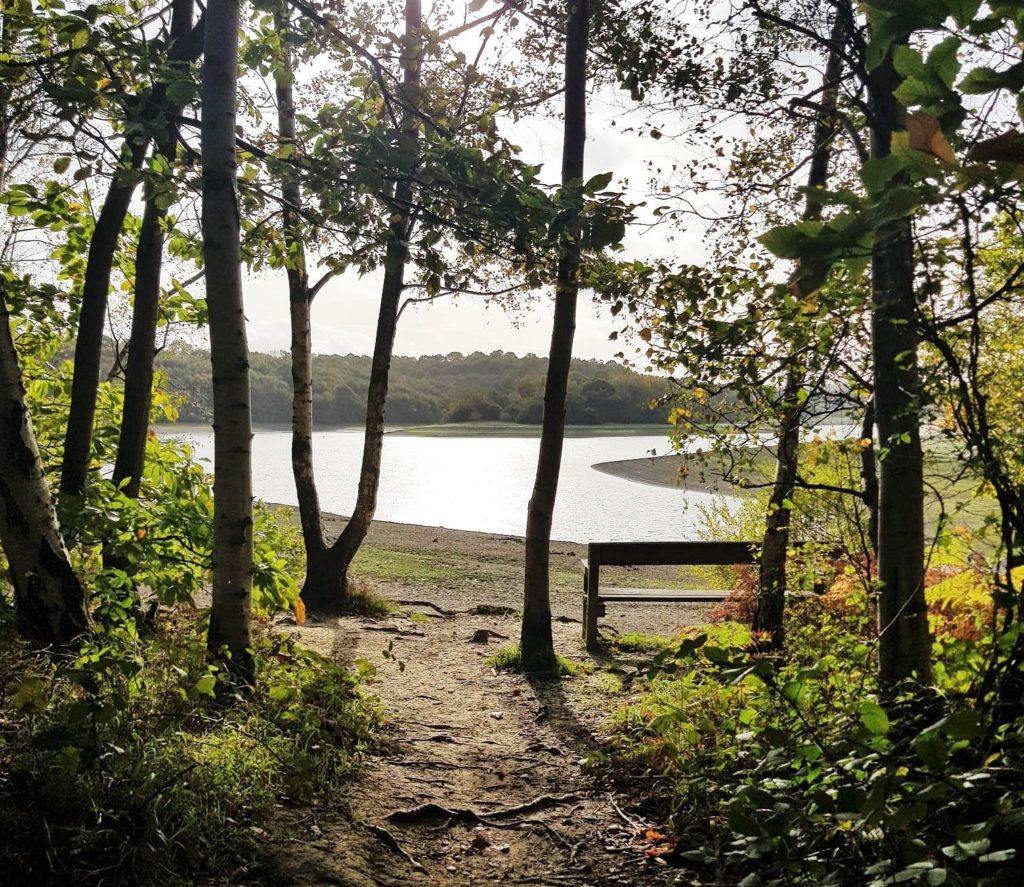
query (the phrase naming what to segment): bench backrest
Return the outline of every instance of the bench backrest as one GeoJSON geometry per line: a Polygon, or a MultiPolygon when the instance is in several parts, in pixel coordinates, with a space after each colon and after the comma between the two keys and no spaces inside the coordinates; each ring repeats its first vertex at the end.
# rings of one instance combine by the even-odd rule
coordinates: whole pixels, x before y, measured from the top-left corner
{"type": "Polygon", "coordinates": [[[738,541],[708,541],[660,542],[624,542],[590,543],[588,547],[588,562],[592,565],[622,566],[645,565],[731,565],[756,563],[761,543],[738,541]]]}

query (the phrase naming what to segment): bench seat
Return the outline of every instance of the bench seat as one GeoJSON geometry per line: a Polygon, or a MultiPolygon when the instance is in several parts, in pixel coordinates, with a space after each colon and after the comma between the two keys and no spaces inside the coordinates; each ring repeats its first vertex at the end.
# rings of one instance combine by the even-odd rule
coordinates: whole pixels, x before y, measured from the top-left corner
{"type": "Polygon", "coordinates": [[[601,566],[714,566],[756,564],[759,551],[758,543],[744,541],[709,542],[666,542],[589,543],[586,559],[582,561],[584,593],[583,636],[588,650],[594,651],[598,643],[598,618],[604,615],[606,603],[717,603],[725,599],[730,591],[717,589],[695,589],[600,587],[601,566]]]}
{"type": "Polygon", "coordinates": [[[641,588],[618,587],[609,587],[599,590],[599,600],[609,602],[708,602],[719,602],[724,600],[729,593],[725,590],[703,589],[641,588]]]}

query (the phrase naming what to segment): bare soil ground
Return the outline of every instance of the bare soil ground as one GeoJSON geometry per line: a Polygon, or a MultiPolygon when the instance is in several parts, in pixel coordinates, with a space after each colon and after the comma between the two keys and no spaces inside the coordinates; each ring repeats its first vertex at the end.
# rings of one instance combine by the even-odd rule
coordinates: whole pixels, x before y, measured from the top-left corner
{"type": "MultiPolygon", "coordinates": [[[[380,619],[353,617],[290,627],[308,645],[345,662],[367,659],[377,670],[367,689],[378,696],[391,721],[383,747],[367,764],[351,789],[348,817],[323,816],[309,809],[292,814],[287,842],[269,845],[259,883],[352,887],[504,883],[603,887],[665,884],[669,872],[650,850],[657,824],[646,820],[636,801],[583,759],[602,744],[602,724],[624,698],[618,679],[584,651],[579,639],[581,592],[558,586],[553,602],[556,647],[561,654],[586,663],[586,674],[560,681],[532,682],[520,675],[497,672],[484,662],[489,653],[517,638],[521,539],[378,523],[371,538],[369,564],[427,559],[430,581],[402,575],[373,580],[379,594],[401,602],[399,612],[380,619]],[[481,629],[490,632],[486,644],[472,640],[481,629]],[[449,572],[433,569],[447,557],[449,572]]],[[[653,605],[610,611],[614,629],[670,634],[677,626],[702,622],[707,608],[693,605],[653,605]]],[[[556,557],[577,563],[582,547],[556,542],[556,557]]]]}

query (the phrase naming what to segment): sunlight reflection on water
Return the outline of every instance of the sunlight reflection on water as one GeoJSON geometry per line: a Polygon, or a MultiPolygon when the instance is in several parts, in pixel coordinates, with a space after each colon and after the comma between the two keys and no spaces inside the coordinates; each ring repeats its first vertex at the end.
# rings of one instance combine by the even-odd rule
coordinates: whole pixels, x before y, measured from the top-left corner
{"type": "MultiPolygon", "coordinates": [[[[524,534],[527,506],[536,467],[538,439],[521,437],[422,437],[388,434],[385,440],[381,480],[376,517],[380,520],[515,535],[524,534]]],[[[644,457],[653,448],[660,454],[669,452],[668,439],[657,436],[623,436],[619,437],[573,437],[565,440],[552,538],[578,542],[596,541],[697,539],[703,522],[702,507],[724,502],[735,508],[737,498],[638,483],[593,470],[594,463],[644,457]]],[[[328,512],[348,514],[354,504],[362,444],[362,429],[341,429],[314,433],[314,455],[321,505],[328,512]]],[[[258,431],[254,437],[254,493],[265,501],[293,505],[297,503],[290,463],[290,434],[284,431],[258,431]]],[[[183,432],[161,429],[161,436],[180,436],[194,445],[197,456],[212,463],[213,432],[197,430],[183,432]]]]}

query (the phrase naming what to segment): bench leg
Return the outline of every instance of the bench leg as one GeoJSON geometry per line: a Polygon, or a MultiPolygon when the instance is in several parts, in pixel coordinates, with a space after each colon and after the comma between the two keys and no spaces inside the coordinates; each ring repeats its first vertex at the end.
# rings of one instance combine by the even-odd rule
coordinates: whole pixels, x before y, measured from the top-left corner
{"type": "Polygon", "coordinates": [[[587,578],[583,631],[586,649],[592,652],[596,651],[598,644],[598,618],[600,609],[598,595],[599,572],[596,566],[591,565],[587,578]]]}
{"type": "Polygon", "coordinates": [[[589,569],[585,568],[583,574],[583,615],[581,629],[582,640],[586,641],[587,635],[588,613],[589,612],[588,601],[589,569]]]}

